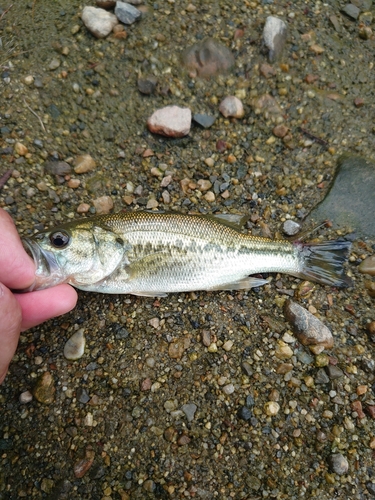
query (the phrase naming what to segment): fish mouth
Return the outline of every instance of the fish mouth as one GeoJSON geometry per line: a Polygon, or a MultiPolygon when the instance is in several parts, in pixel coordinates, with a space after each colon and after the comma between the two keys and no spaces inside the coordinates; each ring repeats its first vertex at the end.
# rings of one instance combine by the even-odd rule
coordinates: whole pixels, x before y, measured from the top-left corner
{"type": "Polygon", "coordinates": [[[64,278],[61,271],[61,268],[58,263],[54,254],[41,248],[35,241],[27,238],[22,238],[22,243],[25,250],[34,262],[36,270],[34,283],[26,289],[22,290],[22,292],[29,292],[48,288],[63,282],[64,278]]]}

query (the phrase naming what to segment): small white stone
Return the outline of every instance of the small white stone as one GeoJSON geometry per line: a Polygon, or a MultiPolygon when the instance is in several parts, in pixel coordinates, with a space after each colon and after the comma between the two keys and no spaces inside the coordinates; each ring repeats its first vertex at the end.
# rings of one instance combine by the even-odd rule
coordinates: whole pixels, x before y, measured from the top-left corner
{"type": "Polygon", "coordinates": [[[228,96],[220,103],[219,110],[224,117],[242,118],[245,114],[242,102],[237,97],[233,96],[228,96]]]}
{"type": "Polygon", "coordinates": [[[85,417],[84,420],[84,425],[87,426],[92,427],[93,425],[93,417],[92,413],[88,412],[85,417]]]}
{"type": "Polygon", "coordinates": [[[280,405],[276,402],[272,401],[270,401],[266,403],[264,407],[265,407],[265,413],[269,416],[274,416],[278,413],[280,409],[280,405]]]}
{"type": "Polygon", "coordinates": [[[228,352],[232,349],[234,342],[231,340],[226,341],[223,345],[223,349],[228,352]]]}
{"type": "Polygon", "coordinates": [[[32,393],[30,391],[26,391],[22,393],[21,393],[19,397],[19,402],[22,404],[26,404],[32,401],[33,397],[32,393]]]}
{"type": "Polygon", "coordinates": [[[83,22],[87,28],[92,34],[98,38],[104,38],[110,34],[113,28],[118,22],[117,17],[113,14],[103,9],[90,6],[87,6],[83,9],[81,18],[83,22]]]}
{"type": "Polygon", "coordinates": [[[269,50],[269,58],[271,62],[279,59],[285,44],[287,35],[287,26],[285,22],[278,18],[273,16],[268,16],[265,25],[263,33],[263,39],[264,43],[269,50]]]}
{"type": "Polygon", "coordinates": [[[64,347],[64,357],[69,360],[78,360],[83,356],[85,347],[85,342],[84,329],[80,329],[74,333],[66,343],[64,347]]]}
{"type": "Polygon", "coordinates": [[[235,389],[233,384],[227,384],[222,388],[223,392],[227,395],[230,395],[234,393],[235,389]]]}
{"type": "Polygon", "coordinates": [[[151,132],[163,135],[169,137],[183,137],[189,134],[191,125],[192,115],[190,109],[172,105],[173,106],[167,106],[156,111],[155,111],[147,121],[147,126],[151,132]]]}
{"type": "Polygon", "coordinates": [[[34,77],[31,75],[29,75],[25,77],[24,81],[26,85],[31,85],[34,81],[34,77]]]}

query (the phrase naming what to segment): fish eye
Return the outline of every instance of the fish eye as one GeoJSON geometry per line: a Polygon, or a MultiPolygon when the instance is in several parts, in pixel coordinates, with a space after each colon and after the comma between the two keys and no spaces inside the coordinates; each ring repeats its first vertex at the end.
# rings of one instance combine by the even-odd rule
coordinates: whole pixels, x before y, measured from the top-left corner
{"type": "Polygon", "coordinates": [[[56,248],[65,248],[70,242],[70,237],[68,233],[64,231],[60,230],[54,232],[50,234],[49,238],[52,245],[56,248]]]}

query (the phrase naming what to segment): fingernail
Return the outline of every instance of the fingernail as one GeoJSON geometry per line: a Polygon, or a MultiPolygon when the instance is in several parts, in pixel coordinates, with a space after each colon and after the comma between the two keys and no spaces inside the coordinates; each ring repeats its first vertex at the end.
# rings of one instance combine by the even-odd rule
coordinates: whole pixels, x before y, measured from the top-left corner
{"type": "Polygon", "coordinates": [[[4,294],[4,285],[3,287],[2,283],[0,283],[0,299],[4,294]]]}

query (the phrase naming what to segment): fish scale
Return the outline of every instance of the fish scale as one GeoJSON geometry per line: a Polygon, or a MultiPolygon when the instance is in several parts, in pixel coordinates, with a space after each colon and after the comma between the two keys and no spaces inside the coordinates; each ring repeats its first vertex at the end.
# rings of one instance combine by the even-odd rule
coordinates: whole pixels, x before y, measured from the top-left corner
{"type": "Polygon", "coordinates": [[[249,276],[257,273],[280,272],[336,286],[347,286],[351,282],[345,275],[343,267],[351,244],[345,241],[336,241],[314,244],[292,243],[288,241],[256,237],[242,232],[240,225],[233,223],[233,216],[194,215],[141,211],[104,215],[80,220],[38,233],[33,238],[24,240],[25,247],[34,259],[37,267],[34,289],[42,289],[60,283],[69,283],[82,290],[109,293],[126,293],[149,296],[160,296],[170,292],[178,292],[198,290],[216,290],[245,289],[266,284],[268,280],[249,276]]]}

